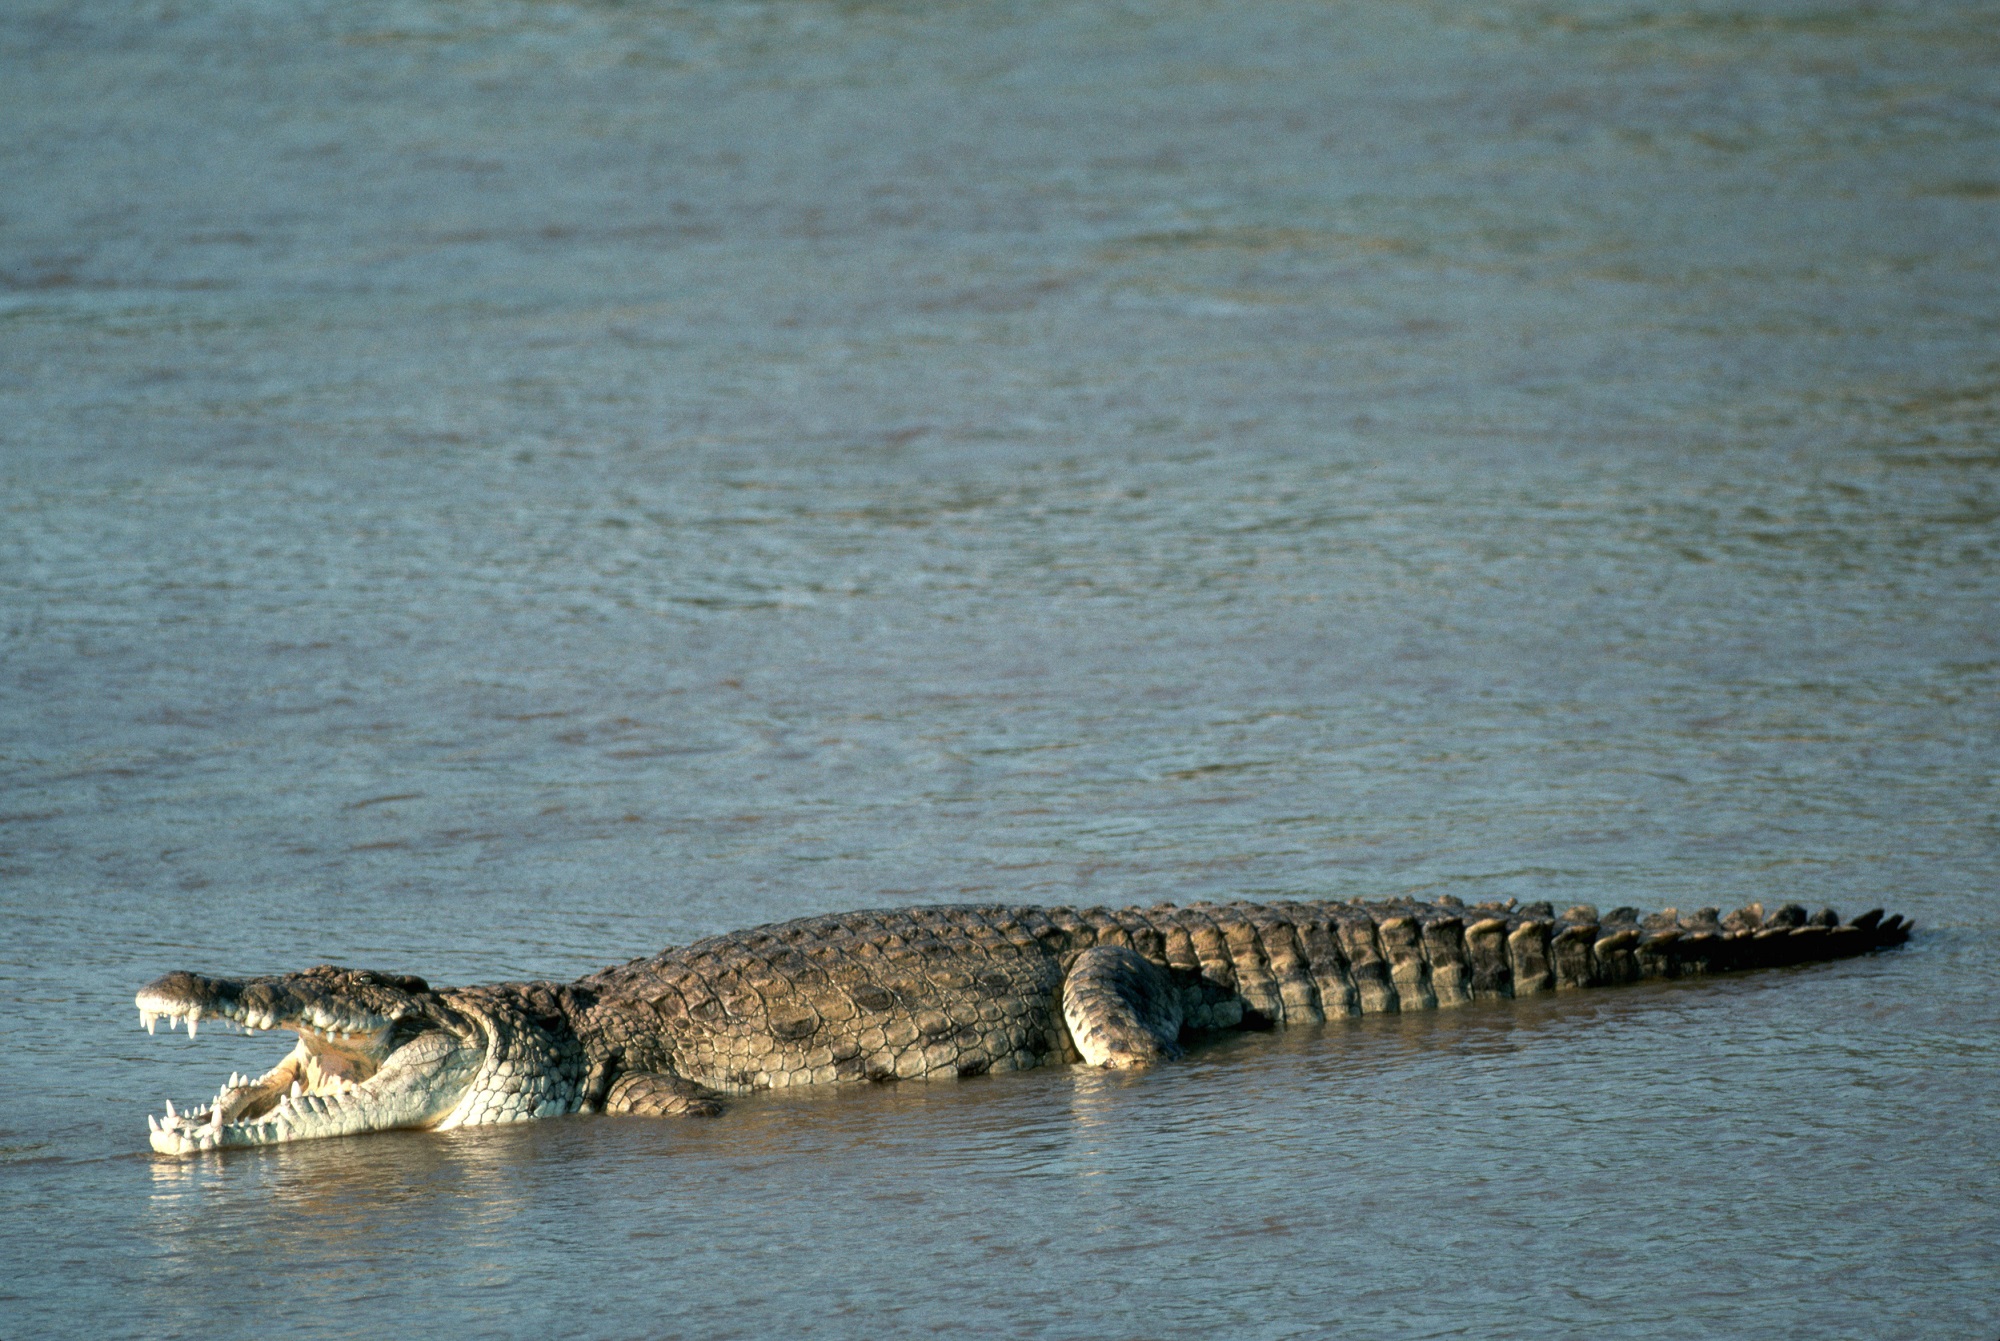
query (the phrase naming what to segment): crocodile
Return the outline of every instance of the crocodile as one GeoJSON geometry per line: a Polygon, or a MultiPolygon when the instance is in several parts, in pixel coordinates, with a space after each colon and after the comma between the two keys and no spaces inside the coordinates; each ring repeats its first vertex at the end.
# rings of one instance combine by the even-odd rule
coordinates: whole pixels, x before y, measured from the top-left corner
{"type": "Polygon", "coordinates": [[[811,917],[714,937],[577,979],[435,989],[420,977],[323,965],[295,973],[238,979],[169,972],[136,995],[143,1026],[289,1031],[298,1043],[263,1076],[232,1075],[212,1101],[148,1117],[154,1151],[181,1154],[397,1129],[494,1125],[582,1112],[655,1116],[717,1114],[728,1097],[793,1086],[957,1077],[1059,1064],[1132,1069],[1171,1059],[1205,1031],[1287,1027],[1370,1013],[1461,1007],[1492,999],[1845,958],[1903,943],[1912,924],[1876,909],[1850,921],[1790,904],[1768,913],[1756,902],[1734,912],[1551,907],[1549,903],[1465,903],[1449,896],[1436,900],[1239,902],[1116,908],[945,905],[811,917]]]}

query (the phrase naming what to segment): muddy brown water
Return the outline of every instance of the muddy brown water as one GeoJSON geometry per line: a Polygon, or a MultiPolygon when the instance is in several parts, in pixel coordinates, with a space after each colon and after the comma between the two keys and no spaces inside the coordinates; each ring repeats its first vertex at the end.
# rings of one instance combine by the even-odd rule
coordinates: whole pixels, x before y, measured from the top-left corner
{"type": "Polygon", "coordinates": [[[484,0],[19,0],[0,17],[0,1085],[0,1330],[9,1334],[1163,1337],[2000,1336],[2000,1097],[1994,936],[2000,925],[2000,443],[2000,27],[1990,4],[1285,3],[569,4],[484,0]],[[1920,923],[1908,949],[1858,963],[1227,1040],[1144,1077],[1062,1071],[750,1100],[709,1124],[579,1120],[172,1161],[144,1154],[145,1114],[273,1059],[271,1039],[145,1037],[130,994],[169,967],[257,973],[333,960],[462,981],[575,974],[719,930],[832,909],[934,900],[1094,902],[1405,894],[1648,905],[1888,905],[1920,923]]]}

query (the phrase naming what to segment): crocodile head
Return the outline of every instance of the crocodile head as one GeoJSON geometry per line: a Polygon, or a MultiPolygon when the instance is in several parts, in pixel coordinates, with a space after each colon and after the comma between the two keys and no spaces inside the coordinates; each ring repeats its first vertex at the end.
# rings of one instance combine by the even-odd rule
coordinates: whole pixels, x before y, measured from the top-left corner
{"type": "Polygon", "coordinates": [[[485,1012],[455,1008],[451,993],[434,994],[420,978],[322,966],[299,973],[235,980],[175,971],[149,984],[135,997],[142,1023],[151,1033],[161,1018],[172,1028],[184,1022],[192,1039],[204,1021],[249,1031],[284,1030],[297,1034],[297,1045],[272,1069],[257,1077],[232,1075],[209,1104],[178,1112],[170,1101],[164,1118],[149,1116],[153,1149],[175,1154],[384,1130],[460,1125],[486,1071],[497,1039],[485,1012]]]}

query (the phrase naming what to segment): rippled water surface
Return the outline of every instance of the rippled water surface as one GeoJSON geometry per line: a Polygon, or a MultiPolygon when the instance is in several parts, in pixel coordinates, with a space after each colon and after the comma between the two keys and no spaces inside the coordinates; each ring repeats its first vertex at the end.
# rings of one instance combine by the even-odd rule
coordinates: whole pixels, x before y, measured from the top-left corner
{"type": "Polygon", "coordinates": [[[0,10],[0,628],[0,1330],[9,1334],[1163,1337],[2000,1336],[2000,984],[1990,952],[2000,905],[2000,13],[1989,3],[1628,2],[515,3],[510,0],[20,0],[0,10]],[[1062,1071],[744,1101],[714,1123],[582,1119],[170,1161],[144,1154],[144,1113],[274,1059],[271,1039],[145,1037],[130,993],[168,967],[259,973],[341,961],[459,981],[566,976],[729,928],[838,908],[936,900],[1092,902],[1405,894],[1661,905],[1794,901],[1914,915],[1914,943],[1868,962],[1232,1039],[1143,1077],[1062,1071]]]}

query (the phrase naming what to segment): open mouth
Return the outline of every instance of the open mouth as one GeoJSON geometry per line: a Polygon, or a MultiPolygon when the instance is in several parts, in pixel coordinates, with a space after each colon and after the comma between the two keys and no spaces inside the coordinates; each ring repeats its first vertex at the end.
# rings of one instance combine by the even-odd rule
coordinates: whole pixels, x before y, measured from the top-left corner
{"type": "Polygon", "coordinates": [[[232,1074],[210,1102],[179,1109],[169,1099],[163,1115],[149,1115],[150,1144],[158,1153],[179,1154],[444,1123],[467,1089],[485,1051],[476,1038],[466,1038],[425,1015],[390,1006],[381,1010],[325,992],[295,989],[337,986],[330,977],[370,978],[343,970],[316,970],[322,981],[308,981],[312,975],[242,982],[177,972],[150,984],[135,997],[142,1025],[152,1033],[163,1019],[171,1030],[185,1023],[191,1039],[205,1022],[250,1033],[284,1029],[297,1035],[297,1045],[271,1069],[256,1077],[232,1074]]]}

